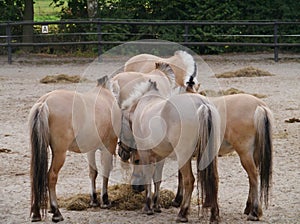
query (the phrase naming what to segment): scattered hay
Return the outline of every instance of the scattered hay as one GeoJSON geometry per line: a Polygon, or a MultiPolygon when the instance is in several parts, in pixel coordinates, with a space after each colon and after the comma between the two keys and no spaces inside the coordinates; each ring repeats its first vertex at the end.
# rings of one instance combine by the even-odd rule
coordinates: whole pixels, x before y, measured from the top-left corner
{"type": "Polygon", "coordinates": [[[77,83],[87,81],[87,79],[83,78],[82,78],[78,75],[71,76],[69,75],[64,74],[60,74],[58,75],[48,75],[40,80],[40,82],[45,84],[52,83],[77,83]]]}
{"type": "Polygon", "coordinates": [[[258,98],[265,98],[268,96],[264,94],[260,94],[254,93],[252,94],[250,94],[258,98]]]}
{"type": "Polygon", "coordinates": [[[160,191],[160,203],[162,208],[168,209],[172,207],[172,201],[175,197],[175,195],[172,191],[165,189],[164,189],[160,191]]]}
{"type": "Polygon", "coordinates": [[[234,88],[230,88],[228,89],[220,92],[224,94],[221,95],[230,95],[237,94],[246,93],[244,91],[234,88]]]}
{"type": "Polygon", "coordinates": [[[262,70],[255,68],[251,66],[250,66],[232,72],[232,71],[219,74],[216,75],[217,78],[225,78],[242,77],[254,77],[269,76],[273,76],[273,74],[272,74],[267,71],[262,70]]]}
{"type": "Polygon", "coordinates": [[[80,211],[85,210],[90,207],[90,195],[88,194],[78,194],[66,199],[59,199],[59,204],[61,207],[65,207],[68,210],[80,211]]]}
{"type": "Polygon", "coordinates": [[[4,148],[0,148],[0,153],[11,153],[12,151],[12,150],[4,148]]]}
{"type": "MultiPolygon", "coordinates": [[[[138,193],[133,192],[130,185],[123,184],[117,185],[109,186],[108,191],[109,195],[112,205],[111,209],[118,210],[137,210],[142,209],[145,200],[145,196],[144,192],[138,193]]],[[[78,194],[65,199],[59,199],[59,205],[66,208],[68,210],[72,210],[79,211],[88,209],[90,206],[90,194],[78,194]]],[[[161,207],[167,209],[171,207],[172,201],[175,197],[174,193],[171,191],[165,189],[160,192],[161,207]]],[[[97,195],[100,195],[99,191],[97,195]]]]}
{"type": "Polygon", "coordinates": [[[286,123],[293,123],[300,122],[300,119],[298,118],[294,118],[296,117],[285,120],[286,123]]]}
{"type": "MultiPolygon", "coordinates": [[[[217,92],[213,90],[204,90],[200,92],[200,94],[205,96],[216,97],[226,95],[231,95],[236,94],[247,93],[243,91],[235,88],[230,88],[226,90],[221,90],[217,92]]],[[[249,94],[254,96],[258,98],[266,98],[267,96],[268,95],[253,93],[254,94],[248,93],[249,94]]]]}

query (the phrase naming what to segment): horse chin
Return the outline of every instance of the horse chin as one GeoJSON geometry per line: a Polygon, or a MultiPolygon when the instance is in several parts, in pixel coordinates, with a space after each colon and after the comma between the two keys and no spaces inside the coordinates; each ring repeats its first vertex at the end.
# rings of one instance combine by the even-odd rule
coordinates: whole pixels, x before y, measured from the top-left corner
{"type": "Polygon", "coordinates": [[[144,185],[132,185],[132,190],[136,193],[140,193],[144,191],[145,189],[144,185]]]}

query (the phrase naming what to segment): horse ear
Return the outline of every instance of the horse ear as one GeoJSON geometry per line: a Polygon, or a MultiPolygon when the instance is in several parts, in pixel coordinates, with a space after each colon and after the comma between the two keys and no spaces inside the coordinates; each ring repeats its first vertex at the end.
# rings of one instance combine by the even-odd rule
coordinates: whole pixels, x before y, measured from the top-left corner
{"type": "Polygon", "coordinates": [[[158,91],[157,84],[157,82],[155,81],[151,81],[153,80],[149,79],[149,90],[153,89],[157,91],[158,91]]]}
{"type": "Polygon", "coordinates": [[[186,88],[186,92],[194,92],[192,93],[196,92],[194,88],[195,86],[194,77],[192,76],[191,75],[188,82],[186,82],[187,86],[186,88]]]}
{"type": "Polygon", "coordinates": [[[106,87],[108,79],[108,77],[106,74],[105,76],[97,80],[97,86],[101,86],[106,87]]]}

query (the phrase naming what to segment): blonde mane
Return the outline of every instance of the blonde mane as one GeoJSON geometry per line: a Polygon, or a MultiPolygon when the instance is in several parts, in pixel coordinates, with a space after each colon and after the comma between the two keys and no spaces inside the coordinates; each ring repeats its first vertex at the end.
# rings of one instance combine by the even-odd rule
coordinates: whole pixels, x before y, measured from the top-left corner
{"type": "MultiPolygon", "coordinates": [[[[122,106],[121,104],[121,109],[124,110],[128,109],[132,104],[133,104],[142,96],[148,91],[151,89],[149,88],[153,85],[153,81],[152,83],[150,79],[149,81],[144,81],[146,82],[139,83],[134,86],[133,91],[132,91],[127,99],[123,101],[122,106]]],[[[156,87],[156,82],[155,84],[155,89],[156,87]]]]}
{"type": "Polygon", "coordinates": [[[193,76],[195,68],[195,63],[194,58],[190,54],[185,51],[180,50],[175,52],[175,55],[177,55],[181,58],[183,62],[186,67],[186,76],[193,76]]]}
{"type": "Polygon", "coordinates": [[[183,63],[186,67],[186,72],[184,80],[184,86],[188,82],[191,76],[194,77],[194,81],[197,86],[199,82],[198,81],[196,78],[197,74],[197,66],[192,55],[191,55],[185,51],[180,50],[175,52],[175,55],[177,55],[182,59],[183,63]]]}

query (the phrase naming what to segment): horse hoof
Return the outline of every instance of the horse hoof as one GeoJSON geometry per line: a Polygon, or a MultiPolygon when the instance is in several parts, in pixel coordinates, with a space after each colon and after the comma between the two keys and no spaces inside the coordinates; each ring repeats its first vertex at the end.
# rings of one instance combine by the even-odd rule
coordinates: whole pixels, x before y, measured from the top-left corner
{"type": "Polygon", "coordinates": [[[38,214],[39,215],[33,214],[31,218],[31,222],[36,222],[41,221],[41,216],[42,215],[38,214]]]}
{"type": "Polygon", "coordinates": [[[61,216],[53,216],[52,219],[53,222],[59,222],[64,220],[65,219],[61,216]]]}
{"type": "Polygon", "coordinates": [[[177,223],[184,223],[188,222],[188,218],[184,217],[180,217],[178,216],[176,220],[177,223]]]}
{"type": "Polygon", "coordinates": [[[172,201],[172,206],[177,208],[180,207],[180,203],[175,200],[172,201]]]}
{"type": "Polygon", "coordinates": [[[110,209],[112,207],[111,203],[107,203],[109,204],[102,204],[100,207],[100,208],[105,209],[110,209]]]}
{"type": "Polygon", "coordinates": [[[145,208],[144,208],[142,212],[144,214],[151,215],[155,214],[154,213],[153,209],[145,208]]]}
{"type": "Polygon", "coordinates": [[[249,215],[250,213],[250,208],[245,208],[244,213],[245,215],[249,215]]]}
{"type": "Polygon", "coordinates": [[[162,211],[161,208],[157,207],[159,208],[154,208],[154,212],[159,213],[163,212],[162,211]]]}
{"type": "Polygon", "coordinates": [[[256,216],[251,215],[253,214],[249,214],[247,218],[248,221],[259,221],[259,218],[256,216]]]}
{"type": "Polygon", "coordinates": [[[90,204],[91,207],[99,207],[100,205],[101,204],[97,201],[91,201],[90,204]]]}

